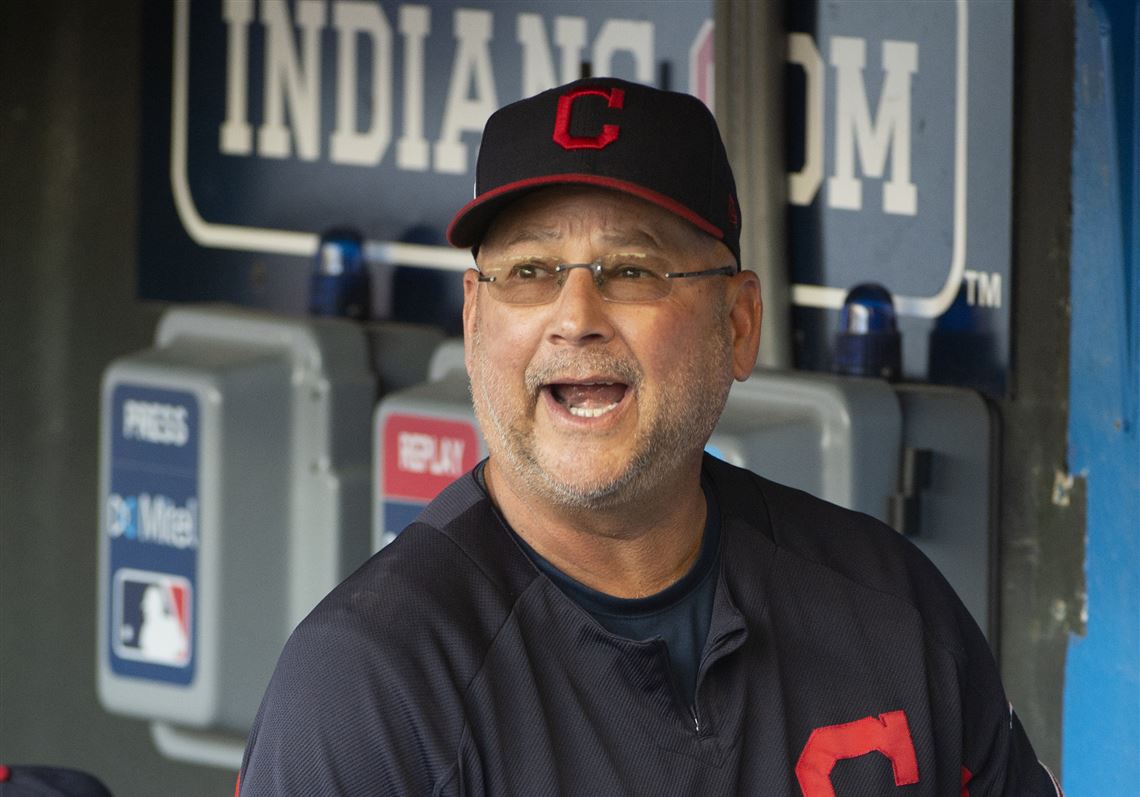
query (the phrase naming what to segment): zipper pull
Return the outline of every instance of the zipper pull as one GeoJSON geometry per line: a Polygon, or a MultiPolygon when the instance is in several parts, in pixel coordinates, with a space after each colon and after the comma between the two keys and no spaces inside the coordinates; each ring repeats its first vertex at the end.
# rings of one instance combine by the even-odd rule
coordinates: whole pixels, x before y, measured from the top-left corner
{"type": "Polygon", "coordinates": [[[699,717],[696,710],[696,706],[692,705],[690,708],[690,714],[693,721],[694,729],[697,734],[699,734],[701,730],[701,725],[699,717]]]}

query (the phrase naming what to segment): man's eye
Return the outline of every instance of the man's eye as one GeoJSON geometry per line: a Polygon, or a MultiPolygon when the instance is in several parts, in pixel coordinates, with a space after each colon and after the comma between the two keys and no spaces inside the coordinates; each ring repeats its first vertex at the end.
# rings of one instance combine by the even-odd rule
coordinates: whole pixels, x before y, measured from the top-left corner
{"type": "Polygon", "coordinates": [[[514,280],[525,281],[541,280],[549,277],[553,275],[553,270],[545,264],[539,263],[523,263],[513,266],[509,274],[509,278],[514,280]]]}
{"type": "Polygon", "coordinates": [[[634,280],[649,279],[656,276],[651,270],[635,265],[624,264],[617,266],[613,269],[613,275],[616,279],[632,281],[634,280]]]}

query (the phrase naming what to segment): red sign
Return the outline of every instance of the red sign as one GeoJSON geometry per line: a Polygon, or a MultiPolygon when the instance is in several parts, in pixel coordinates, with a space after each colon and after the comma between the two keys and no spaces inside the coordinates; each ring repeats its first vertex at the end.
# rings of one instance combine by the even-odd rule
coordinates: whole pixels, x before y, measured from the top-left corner
{"type": "Polygon", "coordinates": [[[478,434],[474,423],[413,414],[393,413],[385,418],[382,438],[383,474],[381,490],[386,499],[400,499],[429,502],[444,488],[475,465],[480,457],[478,434]]]}

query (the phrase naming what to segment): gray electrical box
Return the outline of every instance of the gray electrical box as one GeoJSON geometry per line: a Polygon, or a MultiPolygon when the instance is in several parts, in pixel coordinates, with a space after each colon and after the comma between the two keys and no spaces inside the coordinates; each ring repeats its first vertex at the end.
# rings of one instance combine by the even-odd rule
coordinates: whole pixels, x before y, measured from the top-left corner
{"type": "Polygon", "coordinates": [[[904,525],[896,516],[895,525],[905,531],[950,582],[996,650],[998,639],[998,538],[997,534],[1000,461],[998,414],[980,394],[966,389],[917,384],[894,385],[903,414],[903,458],[896,502],[906,501],[910,505],[904,525]]]}
{"type": "Polygon", "coordinates": [[[709,450],[726,461],[749,469],[775,481],[804,490],[846,508],[866,513],[885,521],[888,517],[888,497],[893,493],[898,475],[903,421],[900,405],[890,385],[880,380],[840,378],[827,375],[756,370],[746,382],[734,384],[721,419],[709,442],[709,450]]]}
{"type": "Polygon", "coordinates": [[[429,382],[390,394],[377,403],[373,425],[374,459],[373,548],[377,550],[395,538],[444,487],[469,470],[486,455],[486,447],[473,412],[461,341],[450,340],[438,347],[429,365],[429,382]]]}
{"type": "Polygon", "coordinates": [[[233,765],[278,655],[291,629],[323,596],[369,554],[370,458],[367,432],[376,390],[364,333],[358,324],[335,320],[288,319],[234,308],[173,308],[161,319],[153,348],[118,359],[105,372],[102,389],[99,528],[98,693],[107,710],[157,721],[155,739],[173,756],[233,765]],[[228,748],[212,736],[194,736],[194,731],[237,734],[228,748]]]}

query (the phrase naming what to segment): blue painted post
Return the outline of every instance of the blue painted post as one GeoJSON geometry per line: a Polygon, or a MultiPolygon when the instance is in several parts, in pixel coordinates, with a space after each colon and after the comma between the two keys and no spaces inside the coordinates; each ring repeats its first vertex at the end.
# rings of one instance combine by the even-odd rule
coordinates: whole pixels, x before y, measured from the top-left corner
{"type": "Polygon", "coordinates": [[[1140,139],[1137,135],[1138,116],[1140,17],[1136,0],[1078,0],[1076,10],[1075,126],[1072,168],[1073,214],[1071,269],[1071,328],[1069,469],[1087,480],[1087,538],[1086,543],[1087,635],[1071,638],[1066,665],[1062,743],[1063,785],[1069,795],[1140,795],[1140,450],[1137,409],[1140,404],[1140,320],[1140,287],[1137,283],[1140,139]]]}

